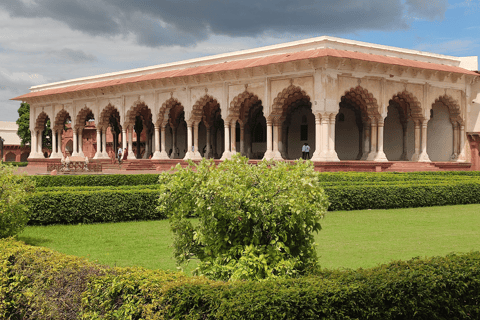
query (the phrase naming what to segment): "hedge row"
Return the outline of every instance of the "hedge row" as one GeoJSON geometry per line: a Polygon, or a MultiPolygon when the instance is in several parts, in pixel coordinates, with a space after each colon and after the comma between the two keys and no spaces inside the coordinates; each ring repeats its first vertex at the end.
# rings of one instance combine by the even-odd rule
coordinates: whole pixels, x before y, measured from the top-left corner
{"type": "MultiPolygon", "coordinates": [[[[102,222],[113,222],[139,220],[155,220],[165,218],[165,214],[156,210],[158,195],[155,185],[150,186],[129,186],[101,188],[95,187],[70,187],[60,188],[59,191],[35,192],[28,200],[30,215],[29,224],[34,225],[87,223],[102,222]]],[[[386,184],[378,183],[374,184],[332,185],[326,185],[324,189],[330,202],[329,211],[350,210],[402,208],[480,203],[480,181],[458,180],[447,181],[442,180],[438,182],[424,182],[419,183],[407,182],[399,182],[386,184]]]]}
{"type": "Polygon", "coordinates": [[[112,186],[135,185],[150,185],[158,183],[159,174],[138,174],[132,175],[126,174],[104,175],[98,174],[100,175],[62,175],[52,176],[48,175],[42,176],[35,176],[31,177],[35,180],[37,187],[53,187],[76,186],[112,186]]]}
{"type": "Polygon", "coordinates": [[[35,192],[28,200],[29,211],[30,217],[29,224],[34,225],[63,224],[91,223],[104,222],[114,222],[138,220],[155,220],[166,218],[156,210],[158,195],[158,191],[154,189],[137,189],[133,191],[129,189],[124,190],[120,189],[107,189],[105,190],[84,191],[72,190],[65,190],[53,192],[35,192]]]}
{"type": "Polygon", "coordinates": [[[77,257],[68,256],[43,248],[36,248],[9,239],[0,241],[0,318],[7,319],[248,319],[478,319],[480,315],[480,252],[440,257],[394,262],[374,268],[342,271],[320,270],[309,276],[292,279],[271,280],[260,282],[247,281],[227,282],[212,281],[201,277],[188,277],[180,273],[138,268],[110,268],[98,265],[77,257]]]}
{"type": "MultiPolygon", "coordinates": [[[[319,173],[319,180],[323,182],[360,182],[399,181],[415,181],[455,179],[471,177],[480,178],[480,171],[441,171],[437,172],[381,173],[347,172],[327,172],[319,173]]],[[[33,176],[36,182],[36,186],[40,188],[47,187],[82,186],[104,186],[153,185],[157,183],[159,174],[147,174],[125,175],[117,174],[119,175],[69,175],[47,176],[33,176]]]]}

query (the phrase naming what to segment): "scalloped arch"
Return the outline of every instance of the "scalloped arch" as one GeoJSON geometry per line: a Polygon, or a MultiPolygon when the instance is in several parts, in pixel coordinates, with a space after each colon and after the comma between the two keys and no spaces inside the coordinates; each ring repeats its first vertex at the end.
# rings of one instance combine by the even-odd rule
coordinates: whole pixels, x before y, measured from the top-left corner
{"type": "Polygon", "coordinates": [[[59,111],[55,117],[55,120],[53,125],[52,128],[59,129],[63,129],[63,126],[65,122],[70,116],[70,114],[65,110],[63,109],[59,111]]]}
{"type": "Polygon", "coordinates": [[[165,115],[170,115],[170,111],[178,105],[181,106],[181,107],[183,111],[183,106],[179,100],[177,98],[171,97],[163,103],[161,107],[157,116],[157,120],[155,124],[158,126],[162,126],[169,122],[169,118],[165,118],[165,115]]]}
{"type": "Polygon", "coordinates": [[[243,121],[248,118],[248,115],[251,107],[261,102],[261,101],[256,94],[249,92],[246,90],[239,94],[231,101],[229,111],[229,117],[232,118],[239,119],[243,121]]]}
{"type": "Polygon", "coordinates": [[[446,95],[441,96],[436,99],[435,100],[434,104],[440,102],[444,104],[448,108],[451,121],[455,121],[461,123],[459,124],[463,124],[463,118],[461,114],[461,110],[460,106],[456,100],[454,99],[449,95],[445,94],[446,95]]]}
{"type": "Polygon", "coordinates": [[[43,110],[37,117],[35,124],[35,129],[38,130],[42,129],[45,127],[48,116],[43,110]]]}
{"type": "Polygon", "coordinates": [[[354,88],[353,87],[349,90],[345,91],[343,98],[348,100],[358,107],[363,113],[370,117],[378,117],[380,114],[378,106],[377,101],[371,93],[366,89],[360,86],[354,88]]]}
{"type": "Polygon", "coordinates": [[[87,117],[90,113],[94,115],[94,119],[95,117],[95,116],[92,110],[89,108],[85,106],[79,111],[75,120],[75,126],[78,127],[84,127],[87,120],[87,117]]]}
{"type": "Polygon", "coordinates": [[[423,120],[424,116],[421,105],[417,98],[411,93],[407,91],[402,91],[395,94],[392,98],[392,100],[398,103],[402,108],[405,115],[406,121],[410,117],[416,119],[423,120]]]}
{"type": "Polygon", "coordinates": [[[142,101],[139,100],[135,102],[132,106],[127,112],[125,119],[125,125],[128,126],[134,126],[136,119],[137,116],[140,116],[142,118],[144,125],[148,125],[147,126],[151,123],[153,118],[152,113],[149,107],[142,101]]]}
{"type": "Polygon", "coordinates": [[[217,100],[213,97],[211,95],[205,94],[203,97],[199,98],[195,104],[193,105],[192,110],[191,116],[189,120],[199,122],[203,120],[209,124],[212,116],[215,112],[220,106],[217,100]]]}
{"type": "Polygon", "coordinates": [[[272,110],[271,115],[276,116],[278,115],[283,116],[287,113],[288,107],[294,102],[298,100],[305,100],[306,102],[310,102],[310,98],[306,92],[299,87],[292,84],[290,86],[282,90],[273,101],[273,106],[272,110]]]}
{"type": "Polygon", "coordinates": [[[110,104],[108,104],[102,111],[100,115],[100,118],[98,122],[98,127],[96,128],[102,128],[100,127],[107,128],[109,125],[109,119],[111,115],[115,115],[120,124],[120,116],[119,112],[117,108],[110,104]]]}

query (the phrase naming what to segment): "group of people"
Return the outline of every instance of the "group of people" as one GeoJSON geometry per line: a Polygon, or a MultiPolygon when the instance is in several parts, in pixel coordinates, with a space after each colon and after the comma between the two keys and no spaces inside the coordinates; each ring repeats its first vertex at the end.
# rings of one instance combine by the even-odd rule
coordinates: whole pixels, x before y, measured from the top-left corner
{"type": "Polygon", "coordinates": [[[304,145],[302,147],[302,159],[306,160],[310,158],[310,145],[309,147],[308,143],[304,143],[304,145]]]}
{"type": "Polygon", "coordinates": [[[119,147],[117,153],[117,157],[119,165],[120,164],[122,160],[126,160],[128,155],[127,149],[126,147],[123,151],[121,147],[119,147]]]}

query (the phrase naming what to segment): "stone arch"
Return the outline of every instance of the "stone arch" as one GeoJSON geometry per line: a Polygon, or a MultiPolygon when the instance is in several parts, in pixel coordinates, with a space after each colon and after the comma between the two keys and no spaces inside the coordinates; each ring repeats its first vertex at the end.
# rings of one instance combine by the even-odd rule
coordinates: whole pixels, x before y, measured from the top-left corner
{"type": "Polygon", "coordinates": [[[240,136],[240,149],[236,148],[246,156],[253,159],[262,159],[266,149],[266,120],[262,103],[262,102],[255,93],[250,92],[246,89],[245,91],[239,94],[231,101],[228,113],[228,118],[234,119],[238,119],[239,126],[238,127],[239,132],[235,135],[238,139],[240,136]],[[244,133],[243,142],[243,148],[242,150],[241,136],[242,129],[244,133]]]}
{"type": "Polygon", "coordinates": [[[279,151],[283,159],[294,159],[301,157],[301,145],[306,142],[311,146],[310,154],[312,155],[315,151],[315,117],[312,111],[311,97],[299,86],[291,85],[281,91],[273,101],[272,111],[267,118],[274,121],[274,125],[279,125],[279,137],[279,151]],[[301,123],[301,116],[302,111],[309,118],[306,124],[301,123]],[[304,130],[307,132],[307,140],[302,140],[304,130]]]}
{"type": "Polygon", "coordinates": [[[299,100],[304,100],[310,104],[310,97],[301,87],[291,84],[290,86],[284,89],[278,94],[276,98],[274,98],[272,110],[270,116],[277,116],[286,117],[288,107],[293,103],[299,100]]]}
{"type": "MultiPolygon", "coordinates": [[[[214,110],[218,108],[220,108],[218,101],[213,97],[211,95],[205,94],[203,97],[199,98],[193,106],[191,116],[189,120],[192,121],[200,122],[201,120],[205,118],[206,114],[210,113],[214,110]]],[[[208,115],[208,118],[210,118],[210,115],[208,115]]]]}
{"type": "Polygon", "coordinates": [[[5,155],[5,162],[14,162],[16,161],[16,157],[15,153],[11,152],[7,152],[5,155]]]}
{"type": "Polygon", "coordinates": [[[450,96],[446,94],[435,99],[430,109],[430,118],[427,127],[427,150],[430,160],[435,161],[444,161],[457,160],[458,157],[461,151],[460,140],[460,128],[464,123],[461,113],[460,106],[457,101],[450,96]]]}
{"type": "Polygon", "coordinates": [[[92,120],[90,119],[95,119],[95,115],[91,109],[85,106],[78,112],[78,113],[75,120],[75,124],[74,125],[78,127],[84,127],[87,121],[92,120]]]}
{"type": "Polygon", "coordinates": [[[463,119],[461,114],[461,110],[460,106],[457,101],[450,96],[446,94],[437,98],[432,106],[440,102],[444,104],[448,109],[450,117],[451,122],[458,122],[459,124],[463,124],[463,119]]]}
{"type": "Polygon", "coordinates": [[[120,114],[118,110],[115,106],[109,104],[101,111],[97,127],[100,128],[107,128],[109,125],[111,115],[112,116],[114,116],[118,121],[120,124],[120,114]]]}
{"type": "Polygon", "coordinates": [[[178,105],[180,105],[182,110],[184,109],[181,103],[178,99],[172,97],[163,103],[159,111],[155,124],[159,126],[165,125],[169,122],[170,116],[170,111],[178,105]]]}
{"type": "Polygon", "coordinates": [[[153,118],[151,110],[143,101],[137,100],[127,112],[125,118],[124,125],[130,128],[133,128],[136,134],[136,138],[135,149],[136,158],[142,158],[147,159],[153,152],[152,137],[154,132],[153,123],[153,118]]]}
{"type": "Polygon", "coordinates": [[[26,151],[27,152],[22,152],[20,157],[20,161],[23,162],[27,162],[28,160],[28,159],[30,152],[26,151]]]}
{"type": "Polygon", "coordinates": [[[35,129],[37,130],[41,130],[45,127],[46,123],[49,118],[49,117],[46,113],[42,111],[37,117],[35,124],[35,129]]]}
{"type": "Polygon", "coordinates": [[[357,87],[353,87],[346,91],[340,100],[338,113],[335,120],[335,147],[339,160],[359,160],[367,157],[367,151],[366,143],[368,140],[369,129],[371,122],[381,118],[379,109],[376,98],[366,89],[358,85],[357,87]]]}
{"type": "Polygon", "coordinates": [[[71,120],[71,116],[70,115],[66,110],[62,109],[57,114],[55,118],[55,120],[52,126],[53,129],[58,130],[62,130],[64,125],[66,121],[71,120]]]}
{"type": "Polygon", "coordinates": [[[411,93],[406,90],[397,93],[389,100],[389,104],[387,108],[387,115],[384,126],[384,149],[387,159],[391,161],[406,161],[411,158],[415,150],[414,133],[414,121],[423,121],[424,117],[421,105],[417,98],[411,93]]]}

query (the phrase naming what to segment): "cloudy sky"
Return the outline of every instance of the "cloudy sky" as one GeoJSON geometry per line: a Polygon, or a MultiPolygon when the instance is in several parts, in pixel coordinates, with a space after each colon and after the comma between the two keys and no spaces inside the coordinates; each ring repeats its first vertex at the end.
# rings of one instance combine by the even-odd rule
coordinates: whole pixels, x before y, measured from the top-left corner
{"type": "Polygon", "coordinates": [[[0,121],[16,121],[19,102],[9,99],[29,92],[30,86],[86,76],[147,66],[326,35],[387,45],[457,56],[480,56],[480,0],[295,0],[65,0],[0,0],[0,121]]]}

